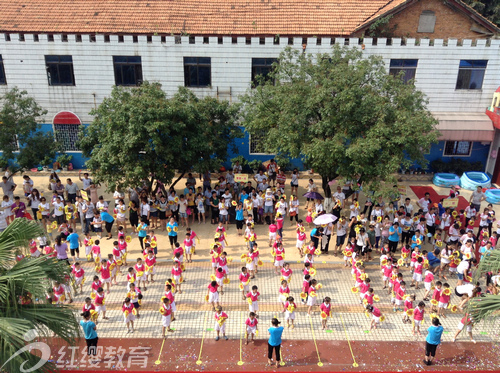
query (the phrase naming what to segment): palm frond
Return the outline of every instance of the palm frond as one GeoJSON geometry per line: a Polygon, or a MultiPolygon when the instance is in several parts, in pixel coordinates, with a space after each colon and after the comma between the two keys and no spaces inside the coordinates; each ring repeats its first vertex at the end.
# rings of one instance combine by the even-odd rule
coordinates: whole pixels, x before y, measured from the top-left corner
{"type": "Polygon", "coordinates": [[[491,321],[500,315],[497,311],[500,311],[500,295],[487,294],[481,297],[477,297],[470,300],[467,308],[467,312],[471,315],[475,323],[488,320],[491,321]],[[493,319],[492,316],[496,316],[493,319]]]}
{"type": "MultiPolygon", "coordinates": [[[[33,329],[31,323],[25,320],[13,318],[1,318],[0,319],[0,365],[0,372],[19,372],[22,365],[25,370],[35,366],[41,359],[37,356],[28,350],[23,352],[16,356],[16,353],[25,347],[25,340],[24,336],[33,329]]],[[[55,371],[55,363],[43,362],[45,363],[34,372],[40,373],[47,373],[55,371]]]]}
{"type": "MultiPolygon", "coordinates": [[[[70,272],[66,262],[47,257],[35,258],[26,258],[18,262],[15,261],[16,251],[21,250],[27,252],[29,240],[37,237],[43,233],[40,227],[35,222],[24,219],[15,219],[4,232],[0,233],[0,366],[5,362],[9,361],[0,371],[17,372],[26,360],[25,370],[39,363],[40,358],[27,351],[8,361],[18,351],[24,347],[26,342],[24,337],[29,330],[36,330],[39,336],[48,338],[53,337],[59,337],[69,344],[74,344],[76,338],[80,337],[80,330],[72,308],[66,305],[54,305],[45,303],[46,291],[51,287],[53,281],[64,282],[66,277],[70,272]],[[28,296],[32,302],[21,302],[22,296],[28,296]]],[[[54,364],[46,363],[35,372],[49,372],[55,369],[54,364]]]]}
{"type": "Polygon", "coordinates": [[[16,250],[23,248],[27,249],[30,240],[44,234],[42,228],[34,221],[29,221],[23,218],[16,218],[0,235],[0,268],[7,269],[10,267],[16,256],[16,250]]]}
{"type": "Polygon", "coordinates": [[[25,259],[17,263],[10,269],[6,271],[0,271],[0,308],[5,307],[12,307],[17,308],[19,305],[16,299],[27,292],[38,297],[45,296],[46,290],[52,286],[52,281],[56,281],[63,282],[65,275],[69,273],[69,269],[65,261],[57,261],[57,259],[42,257],[40,258],[31,258],[25,259]]]}
{"type": "MultiPolygon", "coordinates": [[[[494,321],[500,314],[500,295],[486,294],[480,297],[471,299],[468,304],[466,311],[470,313],[476,323],[482,321],[494,321]]],[[[484,274],[489,272],[496,275],[500,267],[500,250],[494,250],[486,256],[482,257],[474,274],[474,283],[478,282],[484,274]]]]}
{"type": "Polygon", "coordinates": [[[483,256],[479,263],[478,268],[476,272],[475,277],[479,278],[483,274],[487,272],[491,272],[496,274],[500,268],[500,250],[494,250],[487,256],[483,256]]]}

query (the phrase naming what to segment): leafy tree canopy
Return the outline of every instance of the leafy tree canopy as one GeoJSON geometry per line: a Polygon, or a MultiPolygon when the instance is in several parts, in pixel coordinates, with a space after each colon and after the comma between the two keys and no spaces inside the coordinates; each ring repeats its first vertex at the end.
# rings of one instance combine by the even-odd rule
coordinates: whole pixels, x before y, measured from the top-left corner
{"type": "Polygon", "coordinates": [[[263,80],[259,86],[251,90],[242,97],[243,124],[250,134],[264,135],[264,147],[267,152],[290,157],[301,157],[306,164],[321,175],[326,196],[330,198],[331,192],[328,182],[339,176],[345,178],[360,178],[376,191],[381,181],[393,181],[393,175],[401,165],[409,166],[415,162],[425,164],[424,153],[437,139],[435,128],[437,122],[426,108],[425,96],[411,84],[404,84],[401,79],[389,75],[381,58],[375,56],[363,57],[361,51],[336,45],[329,54],[311,55],[289,48],[283,51],[271,74],[271,79],[263,80]]]}
{"type": "Polygon", "coordinates": [[[167,184],[171,183],[177,169],[183,174],[191,170],[198,172],[216,168],[227,158],[229,146],[234,145],[234,138],[242,136],[241,131],[235,124],[239,108],[226,101],[220,101],[212,97],[198,98],[187,88],[181,87],[172,98],[167,98],[159,83],[144,82],[141,86],[132,88],[114,87],[110,97],[104,99],[97,109],[90,112],[96,119],[86,128],[82,129],[80,136],[80,146],[84,156],[89,157],[86,165],[91,170],[97,182],[104,182],[111,190],[116,186],[124,187],[140,185],[143,180],[148,180],[151,185],[155,179],[167,184]]]}
{"type": "Polygon", "coordinates": [[[472,8],[498,26],[500,26],[500,0],[463,0],[466,4],[472,7],[472,8]]]}
{"type": "Polygon", "coordinates": [[[2,158],[2,162],[4,166],[8,163],[15,165],[15,168],[24,169],[30,169],[38,165],[42,159],[46,156],[53,158],[58,150],[58,145],[52,133],[44,133],[40,131],[42,118],[47,112],[31,97],[29,97],[26,91],[21,91],[17,88],[13,88],[5,93],[1,100],[2,107],[0,111],[0,148],[3,152],[2,158]]]}

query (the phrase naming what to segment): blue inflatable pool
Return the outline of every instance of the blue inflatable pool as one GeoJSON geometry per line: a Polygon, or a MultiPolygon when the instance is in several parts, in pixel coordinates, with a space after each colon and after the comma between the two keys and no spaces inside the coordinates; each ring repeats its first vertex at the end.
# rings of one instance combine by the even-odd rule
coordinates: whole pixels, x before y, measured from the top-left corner
{"type": "Polygon", "coordinates": [[[485,193],[486,197],[486,201],[489,203],[496,204],[500,204],[500,189],[487,189],[485,193]]]}
{"type": "Polygon", "coordinates": [[[486,174],[482,172],[477,172],[474,171],[470,172],[465,172],[460,179],[460,186],[465,189],[470,190],[475,190],[479,186],[483,188],[489,188],[491,185],[491,181],[490,177],[486,174]]]}
{"type": "Polygon", "coordinates": [[[460,180],[459,176],[456,175],[451,173],[438,173],[434,175],[433,181],[434,185],[444,187],[450,187],[454,185],[459,185],[460,180]]]}

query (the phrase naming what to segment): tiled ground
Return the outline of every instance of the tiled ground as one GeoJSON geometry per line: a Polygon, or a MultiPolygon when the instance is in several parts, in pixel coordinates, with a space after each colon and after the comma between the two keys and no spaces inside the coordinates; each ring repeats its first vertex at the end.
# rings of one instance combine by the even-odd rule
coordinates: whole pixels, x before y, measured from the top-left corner
{"type": "MultiPolygon", "coordinates": [[[[381,299],[377,305],[388,318],[377,331],[368,332],[370,321],[365,315],[357,294],[350,293],[353,282],[350,271],[331,261],[329,257],[322,258],[317,264],[318,273],[316,277],[324,286],[318,293],[319,297],[330,296],[334,307],[333,318],[328,320],[328,327],[326,331],[321,330],[321,320],[318,310],[312,317],[312,325],[305,306],[299,305],[296,315],[296,329],[285,329],[284,338],[312,340],[312,327],[317,340],[357,340],[380,341],[400,341],[423,340],[430,322],[430,317],[426,317],[421,338],[414,337],[411,332],[411,325],[402,323],[403,313],[393,313],[389,296],[381,291],[383,285],[375,264],[368,264],[368,273],[372,281],[372,286],[381,299]]],[[[202,338],[204,330],[206,339],[215,337],[212,307],[203,300],[212,270],[209,261],[200,261],[188,265],[185,275],[186,281],[182,286],[183,294],[176,294],[177,320],[172,323],[175,332],[169,334],[169,338],[202,338]]],[[[134,338],[161,338],[161,316],[158,310],[165,280],[170,277],[171,264],[164,262],[157,266],[156,282],[150,285],[144,295],[141,318],[136,321],[134,338]]],[[[230,275],[231,283],[224,288],[225,294],[221,296],[223,309],[230,315],[226,327],[228,338],[239,339],[244,333],[243,324],[248,315],[248,303],[242,300],[237,277],[240,273],[241,263],[236,258],[230,266],[230,275]]],[[[280,313],[281,307],[277,299],[279,284],[279,276],[274,274],[271,262],[264,256],[264,265],[250,285],[257,285],[261,294],[260,303],[260,329],[264,331],[268,328],[271,318],[277,315],[284,322],[284,314],[280,313]]],[[[111,319],[98,322],[99,335],[106,338],[121,338],[127,335],[121,311],[121,304],[126,294],[125,276],[121,276],[118,286],[111,287],[111,294],[106,296],[107,315],[111,319]]],[[[500,323],[482,323],[473,330],[476,341],[489,342],[497,340],[500,323]]],[[[447,318],[440,318],[445,328],[444,341],[451,341],[462,314],[452,314],[448,312],[447,318]]],[[[293,262],[292,267],[295,273],[292,277],[291,285],[292,295],[298,300],[302,281],[301,271],[303,265],[293,262]]],[[[90,294],[90,280],[84,285],[84,294],[75,297],[75,304],[80,310],[84,298],[90,294]]],[[[416,290],[417,301],[423,299],[424,289],[416,290]]],[[[94,268],[86,264],[85,268],[88,279],[94,268]]],[[[407,282],[410,277],[408,269],[404,269],[403,273],[407,282]]],[[[452,304],[458,304],[458,298],[452,295],[452,304]]],[[[461,334],[460,342],[468,341],[467,337],[461,334]]],[[[259,338],[267,338],[267,333],[263,331],[259,338]]],[[[450,284],[454,289],[455,279],[450,279],[450,284]]]]}

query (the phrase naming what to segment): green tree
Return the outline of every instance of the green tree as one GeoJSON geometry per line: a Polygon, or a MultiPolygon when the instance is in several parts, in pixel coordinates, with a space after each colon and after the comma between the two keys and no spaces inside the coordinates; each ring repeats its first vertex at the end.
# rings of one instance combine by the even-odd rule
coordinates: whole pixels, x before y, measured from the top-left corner
{"type": "MultiPolygon", "coordinates": [[[[23,219],[15,219],[0,235],[0,372],[18,372],[23,362],[27,361],[24,366],[25,370],[34,367],[41,359],[27,351],[9,360],[13,356],[26,345],[25,337],[27,333],[33,330],[42,338],[49,338],[58,337],[70,344],[74,344],[75,338],[79,337],[79,328],[71,307],[64,305],[56,305],[49,304],[45,301],[47,289],[52,286],[51,281],[63,281],[68,269],[66,263],[44,257],[24,259],[16,263],[15,259],[18,252],[26,254],[29,240],[44,233],[36,222],[23,219]]],[[[52,372],[55,368],[54,363],[46,363],[34,372],[52,372]]]]}
{"type": "Polygon", "coordinates": [[[14,167],[14,172],[20,169],[30,169],[38,165],[42,159],[46,156],[53,158],[58,150],[58,145],[52,133],[44,133],[40,131],[43,116],[47,113],[32,97],[28,96],[27,91],[21,91],[17,88],[13,88],[5,93],[1,99],[2,107],[0,111],[0,148],[3,152],[2,157],[3,164],[7,162],[14,167]]]}
{"type": "Polygon", "coordinates": [[[394,182],[394,174],[402,164],[408,166],[415,162],[425,164],[424,153],[438,139],[434,128],[437,122],[426,108],[425,96],[411,84],[404,84],[401,79],[388,75],[381,58],[376,56],[364,58],[361,51],[336,45],[329,54],[311,55],[289,48],[283,51],[272,73],[272,79],[263,82],[243,96],[242,123],[250,134],[265,134],[263,144],[266,152],[289,157],[301,157],[304,162],[322,176],[322,186],[328,199],[331,195],[329,181],[339,176],[343,178],[359,178],[372,190],[378,190],[381,182],[388,181],[394,182]]]}
{"type": "Polygon", "coordinates": [[[234,138],[243,136],[235,123],[239,109],[228,102],[209,97],[199,99],[190,90],[183,87],[171,98],[167,98],[160,84],[144,82],[141,86],[130,89],[122,87],[114,87],[110,97],[104,99],[97,109],[90,112],[96,119],[86,128],[82,129],[80,137],[80,146],[84,155],[90,158],[86,163],[97,181],[106,183],[111,190],[116,186],[126,187],[139,185],[142,180],[148,180],[150,186],[155,179],[167,184],[171,183],[177,169],[181,172],[181,176],[192,169],[197,172],[218,168],[228,155],[228,147],[234,144],[234,138]]]}
{"type": "Polygon", "coordinates": [[[464,2],[486,18],[500,27],[500,0],[464,0],[464,2]]]}

